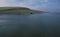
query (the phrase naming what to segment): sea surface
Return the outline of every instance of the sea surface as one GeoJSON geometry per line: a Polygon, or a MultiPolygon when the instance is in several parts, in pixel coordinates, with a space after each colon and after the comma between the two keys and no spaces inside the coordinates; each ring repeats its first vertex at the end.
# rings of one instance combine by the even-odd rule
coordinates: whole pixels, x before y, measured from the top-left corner
{"type": "Polygon", "coordinates": [[[42,14],[38,13],[40,14],[36,14],[26,15],[20,15],[6,14],[1,14],[0,17],[0,37],[60,37],[60,14],[58,13],[40,13],[42,14]]]}

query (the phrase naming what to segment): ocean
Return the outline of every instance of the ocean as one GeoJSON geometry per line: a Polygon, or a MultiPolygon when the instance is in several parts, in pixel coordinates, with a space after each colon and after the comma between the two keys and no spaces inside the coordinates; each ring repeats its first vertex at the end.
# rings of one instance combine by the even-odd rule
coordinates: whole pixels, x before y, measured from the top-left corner
{"type": "Polygon", "coordinates": [[[57,14],[53,13],[40,13],[42,14],[38,14],[24,15],[20,15],[6,14],[1,14],[0,17],[0,37],[60,37],[60,14],[55,13],[57,14]]]}

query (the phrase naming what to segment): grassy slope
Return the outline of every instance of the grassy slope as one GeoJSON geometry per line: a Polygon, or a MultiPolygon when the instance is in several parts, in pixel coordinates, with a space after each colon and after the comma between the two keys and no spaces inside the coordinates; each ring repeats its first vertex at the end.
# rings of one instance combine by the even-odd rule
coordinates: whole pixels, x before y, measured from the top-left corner
{"type": "Polygon", "coordinates": [[[12,8],[0,8],[0,14],[25,14],[36,13],[41,13],[41,11],[32,10],[28,8],[20,7],[16,7],[12,8]]]}

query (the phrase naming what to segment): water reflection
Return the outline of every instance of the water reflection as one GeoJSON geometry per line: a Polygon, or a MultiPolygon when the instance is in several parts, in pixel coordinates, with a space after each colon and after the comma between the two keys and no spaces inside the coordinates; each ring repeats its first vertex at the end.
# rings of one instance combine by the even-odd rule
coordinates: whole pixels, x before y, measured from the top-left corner
{"type": "Polygon", "coordinates": [[[38,14],[24,15],[0,15],[0,37],[60,37],[59,33],[60,35],[60,15],[48,13],[44,13],[42,14],[38,14]]]}

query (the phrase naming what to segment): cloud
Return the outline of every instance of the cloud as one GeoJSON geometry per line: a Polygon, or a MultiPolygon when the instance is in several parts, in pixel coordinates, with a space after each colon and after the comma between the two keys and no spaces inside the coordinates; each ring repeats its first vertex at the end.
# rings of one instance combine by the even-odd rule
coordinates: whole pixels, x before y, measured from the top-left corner
{"type": "Polygon", "coordinates": [[[19,3],[15,5],[17,6],[28,7],[32,9],[37,9],[41,8],[46,7],[46,3],[49,1],[46,0],[27,0],[23,1],[17,2],[19,3]]]}
{"type": "Polygon", "coordinates": [[[45,6],[46,8],[46,2],[47,4],[48,0],[0,0],[0,7],[27,7],[33,9],[37,9],[38,11],[40,7],[41,10],[42,7],[42,10],[45,6]]]}
{"type": "Polygon", "coordinates": [[[0,6],[13,6],[18,5],[18,6],[25,5],[25,6],[29,5],[33,5],[37,3],[38,5],[38,2],[47,2],[47,0],[24,0],[22,1],[18,0],[0,0],[0,4],[2,4],[0,6]],[[19,5],[20,3],[22,5],[19,5]]]}
{"type": "Polygon", "coordinates": [[[6,6],[7,4],[6,5],[6,0],[0,0],[0,7],[6,6]]]}
{"type": "Polygon", "coordinates": [[[54,9],[58,9],[60,5],[59,6],[59,1],[57,0],[0,0],[0,7],[27,7],[33,9],[46,11],[54,9]]]}

